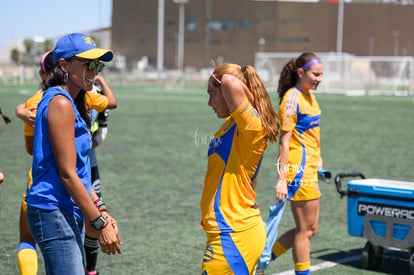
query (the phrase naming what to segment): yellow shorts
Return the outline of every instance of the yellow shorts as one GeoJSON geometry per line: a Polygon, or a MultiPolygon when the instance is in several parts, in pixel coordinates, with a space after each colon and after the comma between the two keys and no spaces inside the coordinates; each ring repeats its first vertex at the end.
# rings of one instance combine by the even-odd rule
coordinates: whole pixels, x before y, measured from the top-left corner
{"type": "MultiPolygon", "coordinates": [[[[291,199],[293,201],[301,201],[312,200],[320,198],[321,194],[319,187],[319,185],[318,180],[303,180],[304,181],[302,181],[298,183],[295,183],[300,185],[295,194],[291,199]]],[[[288,184],[296,184],[294,183],[292,182],[288,184]]]]}
{"type": "Polygon", "coordinates": [[[263,222],[250,229],[245,231],[233,233],[222,233],[220,234],[206,233],[207,239],[207,244],[203,259],[202,267],[200,274],[204,275],[221,274],[219,275],[231,274],[244,275],[255,274],[257,264],[265,245],[266,235],[266,230],[263,222]]]}
{"type": "Polygon", "coordinates": [[[23,210],[26,212],[27,208],[27,204],[25,200],[27,191],[32,185],[33,181],[32,176],[32,170],[30,169],[28,174],[28,178],[27,187],[23,193],[22,198],[22,203],[21,205],[23,210]]]}

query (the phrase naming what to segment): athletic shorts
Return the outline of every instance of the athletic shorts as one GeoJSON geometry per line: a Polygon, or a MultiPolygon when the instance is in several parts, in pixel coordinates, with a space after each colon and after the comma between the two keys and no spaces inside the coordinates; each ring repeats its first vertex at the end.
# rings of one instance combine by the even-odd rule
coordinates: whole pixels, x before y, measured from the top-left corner
{"type": "Polygon", "coordinates": [[[258,260],[265,246],[266,234],[264,223],[260,223],[251,229],[245,231],[234,233],[223,233],[219,234],[213,233],[206,233],[207,239],[207,244],[203,259],[201,271],[200,275],[217,274],[224,275],[229,274],[246,275],[255,274],[258,260]]]}
{"type": "Polygon", "coordinates": [[[27,190],[31,187],[33,182],[32,175],[32,171],[30,168],[28,175],[28,179],[27,186],[23,193],[22,198],[22,203],[21,205],[24,211],[26,212],[27,208],[26,200],[25,202],[27,190]]]}

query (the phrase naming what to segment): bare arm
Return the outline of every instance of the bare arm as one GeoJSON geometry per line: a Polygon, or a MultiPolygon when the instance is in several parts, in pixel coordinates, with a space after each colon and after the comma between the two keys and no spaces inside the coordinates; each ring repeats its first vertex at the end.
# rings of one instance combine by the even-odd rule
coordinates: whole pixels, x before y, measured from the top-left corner
{"type": "Polygon", "coordinates": [[[90,196],[76,172],[76,150],[74,140],[74,135],[75,117],[71,103],[64,96],[57,96],[51,101],[47,115],[48,119],[49,137],[61,179],[67,189],[75,201],[86,217],[87,221],[93,220],[100,216],[99,212],[94,206],[90,196]]]}
{"type": "MultiPolygon", "coordinates": [[[[35,107],[27,108],[26,108],[24,103],[22,103],[17,105],[15,109],[15,113],[16,117],[22,120],[23,122],[31,127],[34,127],[34,124],[36,115],[34,111],[36,109],[35,107]]],[[[33,155],[33,141],[34,137],[32,136],[25,136],[25,144],[26,150],[29,155],[33,155]]]]}
{"type": "MultiPolygon", "coordinates": [[[[74,140],[74,135],[75,117],[71,103],[63,96],[58,95],[50,102],[48,113],[48,119],[49,137],[61,180],[72,197],[85,216],[86,222],[94,220],[101,215],[76,172],[76,150],[74,140]]],[[[119,236],[115,231],[114,227],[110,226],[105,226],[99,233],[99,237],[102,249],[109,254],[121,253],[119,236]]],[[[93,198],[97,198],[96,194],[92,192],[93,198]]]]}
{"type": "Polygon", "coordinates": [[[221,80],[221,87],[223,95],[228,107],[230,112],[233,112],[236,108],[241,105],[247,96],[250,102],[253,104],[253,97],[251,93],[245,84],[237,78],[232,75],[224,74],[221,80]]]}
{"type": "Polygon", "coordinates": [[[323,169],[323,160],[321,156],[318,163],[318,169],[323,169]]]}
{"type": "MultiPolygon", "coordinates": [[[[99,210],[101,213],[108,221],[114,228],[117,234],[118,234],[118,228],[116,220],[110,215],[109,214],[107,209],[103,211],[99,210]]],[[[94,203],[99,200],[100,202],[101,200],[96,193],[92,187],[92,200],[94,203]]],[[[95,206],[97,206],[96,204],[95,206]]]]}
{"type": "Polygon", "coordinates": [[[107,108],[109,109],[113,109],[117,108],[117,101],[115,96],[113,92],[102,76],[98,75],[95,78],[95,83],[96,85],[100,85],[105,96],[107,96],[108,100],[108,104],[107,108]]]}
{"type": "Polygon", "coordinates": [[[36,109],[35,107],[29,108],[25,108],[25,104],[21,103],[22,104],[17,105],[15,111],[16,116],[24,122],[33,127],[34,127],[35,118],[36,116],[34,112],[32,112],[36,109]]]}
{"type": "Polygon", "coordinates": [[[276,199],[280,201],[286,200],[287,194],[287,189],[286,176],[289,170],[288,160],[289,146],[290,139],[292,135],[292,132],[281,131],[279,143],[279,155],[277,164],[278,166],[278,173],[279,173],[277,182],[276,187],[276,199]]]}
{"type": "Polygon", "coordinates": [[[26,150],[29,155],[33,155],[33,145],[34,137],[32,136],[25,136],[25,144],[26,150]]]}

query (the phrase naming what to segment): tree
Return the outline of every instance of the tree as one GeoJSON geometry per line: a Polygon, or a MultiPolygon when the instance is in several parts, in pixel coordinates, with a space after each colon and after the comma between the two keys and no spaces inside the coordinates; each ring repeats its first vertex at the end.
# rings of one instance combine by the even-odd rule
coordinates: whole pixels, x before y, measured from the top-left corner
{"type": "Polygon", "coordinates": [[[14,63],[18,64],[20,60],[20,53],[18,49],[17,48],[13,48],[11,51],[11,59],[14,63]]]}
{"type": "Polygon", "coordinates": [[[26,54],[30,55],[31,54],[31,50],[33,46],[34,41],[31,39],[28,38],[24,40],[24,43],[23,41],[26,50],[26,54]]]}
{"type": "Polygon", "coordinates": [[[45,52],[48,51],[53,50],[54,46],[54,44],[53,40],[49,39],[46,39],[44,43],[45,51],[45,52]]]}
{"type": "Polygon", "coordinates": [[[32,51],[34,44],[34,43],[33,39],[27,38],[23,40],[23,43],[25,48],[25,52],[23,54],[21,60],[20,58],[20,63],[24,64],[25,65],[29,65],[33,64],[33,55],[32,51]]]}

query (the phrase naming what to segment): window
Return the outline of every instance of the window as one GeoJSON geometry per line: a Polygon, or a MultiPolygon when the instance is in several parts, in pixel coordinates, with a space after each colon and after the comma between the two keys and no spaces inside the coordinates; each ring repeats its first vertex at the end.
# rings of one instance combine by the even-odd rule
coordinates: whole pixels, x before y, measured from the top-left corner
{"type": "Polygon", "coordinates": [[[245,19],[243,19],[241,23],[241,28],[244,29],[249,29],[251,26],[251,22],[249,20],[245,19]]]}
{"type": "Polygon", "coordinates": [[[196,22],[192,21],[189,21],[186,26],[186,29],[189,31],[194,31],[197,29],[197,25],[196,22]]]}
{"type": "Polygon", "coordinates": [[[234,21],[232,20],[226,20],[224,21],[212,21],[208,22],[208,28],[211,30],[231,30],[235,29],[235,25],[236,25],[234,21]]]}
{"type": "Polygon", "coordinates": [[[284,43],[306,43],[310,41],[309,37],[282,37],[281,40],[284,43]]]}
{"type": "Polygon", "coordinates": [[[211,21],[209,22],[208,23],[208,28],[211,30],[221,30],[222,26],[221,28],[221,22],[219,21],[211,21]]]}
{"type": "Polygon", "coordinates": [[[222,29],[225,30],[233,30],[235,27],[235,22],[233,21],[227,20],[229,21],[224,21],[222,25],[222,29]]]}

